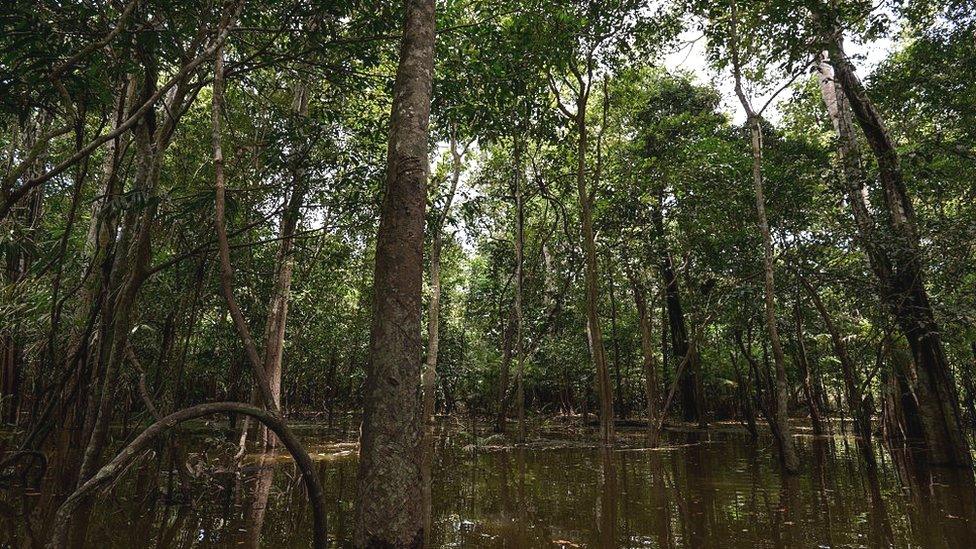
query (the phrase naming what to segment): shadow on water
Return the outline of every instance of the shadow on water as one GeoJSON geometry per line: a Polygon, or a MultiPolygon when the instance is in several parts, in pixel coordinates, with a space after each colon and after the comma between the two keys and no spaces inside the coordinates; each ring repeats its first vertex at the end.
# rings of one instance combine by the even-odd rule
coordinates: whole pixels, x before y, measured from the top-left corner
{"type": "MultiPolygon", "coordinates": [[[[580,445],[578,440],[515,447],[463,446],[447,435],[431,442],[429,541],[435,547],[818,547],[976,547],[976,494],[972,474],[926,467],[908,450],[883,452],[875,473],[863,466],[854,445],[840,437],[798,437],[804,468],[800,476],[781,476],[767,440],[755,445],[746,434],[711,433],[670,433],[663,448],[647,449],[635,435],[614,448],[580,445]]],[[[292,462],[277,454],[257,455],[238,470],[221,468],[221,460],[191,453],[208,461],[187,469],[191,477],[186,495],[174,499],[170,471],[157,473],[148,459],[100,499],[89,532],[90,547],[306,547],[311,537],[311,516],[301,480],[292,462]]],[[[351,539],[357,455],[351,446],[309,433],[305,435],[317,457],[320,474],[329,499],[329,534],[336,546],[348,546],[351,539]]],[[[6,494],[0,516],[0,547],[30,547],[22,513],[44,499],[37,494],[16,496],[6,494]]]]}

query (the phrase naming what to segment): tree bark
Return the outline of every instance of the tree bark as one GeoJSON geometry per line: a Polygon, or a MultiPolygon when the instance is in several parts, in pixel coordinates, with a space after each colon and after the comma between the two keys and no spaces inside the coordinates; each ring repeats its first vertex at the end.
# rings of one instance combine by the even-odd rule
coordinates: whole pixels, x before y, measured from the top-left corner
{"type": "Polygon", "coordinates": [[[431,0],[404,0],[405,16],[398,68],[394,85],[387,160],[386,191],[381,209],[375,259],[373,317],[370,331],[369,356],[364,393],[364,411],[361,431],[355,542],[359,547],[421,547],[424,542],[422,501],[422,407],[419,382],[421,371],[421,322],[424,228],[428,166],[428,133],[433,67],[435,23],[435,2],[431,0]]]}
{"type": "Polygon", "coordinates": [[[925,275],[914,211],[902,175],[899,157],[893,140],[844,51],[842,34],[837,28],[828,39],[828,54],[844,96],[873,153],[878,165],[878,179],[882,188],[886,211],[884,218],[891,270],[888,280],[882,280],[883,296],[911,349],[919,379],[917,390],[919,408],[929,461],[934,464],[970,468],[972,464],[969,446],[962,429],[961,412],[956,389],[942,344],[940,332],[925,284],[925,275]]]}
{"type": "Polygon", "coordinates": [[[732,16],[732,52],[736,94],[747,114],[747,124],[750,129],[752,154],[752,172],[759,229],[763,244],[764,301],[766,326],[774,361],[776,379],[773,392],[772,429],[777,442],[781,462],[784,472],[792,474],[798,472],[800,463],[795,447],[789,422],[788,400],[789,388],[782,345],[777,325],[775,295],[773,244],[765,209],[764,184],[762,169],[762,131],[759,114],[755,112],[745,94],[742,84],[741,67],[738,50],[737,22],[734,2],[732,16]]]}

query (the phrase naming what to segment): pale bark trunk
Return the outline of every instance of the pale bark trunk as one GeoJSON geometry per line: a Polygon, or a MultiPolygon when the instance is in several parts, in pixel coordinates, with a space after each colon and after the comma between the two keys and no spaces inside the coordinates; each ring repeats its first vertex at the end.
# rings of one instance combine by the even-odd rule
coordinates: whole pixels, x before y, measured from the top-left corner
{"type": "Polygon", "coordinates": [[[364,411],[361,431],[355,542],[359,547],[421,547],[424,542],[422,499],[422,406],[419,380],[421,371],[421,303],[423,268],[424,218],[428,172],[428,133],[434,53],[435,5],[434,0],[405,0],[404,30],[396,79],[394,85],[387,160],[386,192],[381,209],[375,259],[373,317],[370,333],[370,355],[364,392],[364,411]]]}
{"type": "Polygon", "coordinates": [[[450,149],[452,160],[451,183],[443,210],[439,212],[435,226],[430,229],[433,234],[430,263],[431,295],[428,310],[428,346],[425,367],[422,377],[422,384],[424,404],[423,417],[425,424],[431,425],[436,401],[437,369],[439,346],[440,307],[441,297],[441,255],[443,244],[443,227],[449,214],[460,178],[463,152],[458,149],[456,128],[452,127],[450,134],[450,149]]]}
{"type": "Polygon", "coordinates": [[[592,203],[586,179],[586,159],[588,131],[585,118],[586,114],[586,96],[582,94],[577,102],[576,125],[578,141],[577,146],[577,191],[581,214],[582,244],[585,257],[585,267],[584,271],[587,321],[587,332],[591,354],[596,370],[597,389],[600,409],[600,425],[601,439],[604,444],[611,444],[614,438],[613,409],[613,395],[599,312],[599,277],[597,267],[597,253],[592,218],[592,203]]]}
{"type": "Polygon", "coordinates": [[[759,230],[763,245],[763,267],[765,322],[774,360],[775,374],[771,428],[777,443],[783,470],[787,473],[797,473],[800,464],[790,426],[788,404],[789,388],[782,345],[777,325],[775,295],[773,243],[765,210],[764,185],[762,169],[762,131],[759,114],[755,112],[745,94],[743,87],[737,41],[737,22],[735,8],[733,3],[732,18],[732,52],[736,94],[747,115],[747,124],[750,129],[752,154],[752,173],[759,230]]]}
{"type": "Polygon", "coordinates": [[[785,365],[785,358],[777,326],[775,298],[774,265],[773,244],[765,209],[764,188],[761,168],[762,156],[762,137],[758,117],[750,112],[753,156],[753,180],[756,199],[757,215],[763,243],[764,271],[764,299],[767,331],[773,356],[775,371],[774,409],[773,414],[782,462],[785,472],[794,473],[799,470],[799,460],[795,447],[789,422],[788,400],[789,388],[785,365]]]}

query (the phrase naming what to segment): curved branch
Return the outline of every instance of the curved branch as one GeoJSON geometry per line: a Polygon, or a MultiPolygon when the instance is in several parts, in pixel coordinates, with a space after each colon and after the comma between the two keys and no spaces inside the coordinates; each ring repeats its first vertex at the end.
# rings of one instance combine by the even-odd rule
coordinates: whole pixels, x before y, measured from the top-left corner
{"type": "Polygon", "coordinates": [[[327,543],[326,511],[323,488],[316,474],[313,462],[300,442],[282,420],[273,413],[247,404],[236,402],[218,402],[198,405],[177,411],[157,421],[137,436],[110,462],[103,467],[90,479],[71,494],[58,509],[51,529],[52,535],[46,546],[49,549],[59,549],[63,547],[71,516],[83,501],[96,490],[107,485],[127,468],[148,446],[156,437],[183,422],[214,414],[229,413],[243,414],[255,418],[275,433],[295,460],[300,471],[311,501],[313,516],[313,548],[324,549],[327,543]]]}

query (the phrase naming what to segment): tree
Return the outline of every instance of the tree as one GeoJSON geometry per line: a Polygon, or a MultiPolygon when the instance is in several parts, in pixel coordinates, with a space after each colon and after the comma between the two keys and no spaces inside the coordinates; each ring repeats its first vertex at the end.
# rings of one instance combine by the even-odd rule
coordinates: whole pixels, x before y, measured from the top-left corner
{"type": "Polygon", "coordinates": [[[356,545],[363,547],[389,546],[420,547],[424,543],[423,512],[415,503],[421,500],[422,427],[422,407],[419,382],[422,346],[420,337],[424,228],[428,171],[428,131],[433,67],[435,8],[434,0],[404,0],[403,36],[394,90],[390,123],[386,186],[377,237],[374,279],[373,313],[361,435],[356,522],[356,545]]]}

